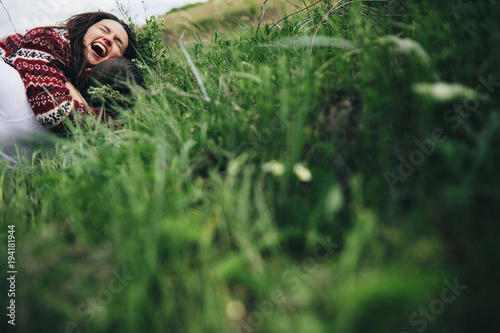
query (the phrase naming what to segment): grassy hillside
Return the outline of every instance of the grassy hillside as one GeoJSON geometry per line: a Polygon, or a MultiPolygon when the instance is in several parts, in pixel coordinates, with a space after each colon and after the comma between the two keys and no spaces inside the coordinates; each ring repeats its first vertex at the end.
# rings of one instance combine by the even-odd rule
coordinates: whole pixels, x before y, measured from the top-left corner
{"type": "Polygon", "coordinates": [[[4,245],[0,250],[1,328],[2,332],[201,332],[276,332],[333,333],[398,332],[486,333],[498,331],[500,260],[499,232],[500,180],[498,176],[500,136],[499,8],[491,1],[426,1],[338,2],[344,6],[323,20],[335,2],[325,1],[283,22],[280,29],[263,26],[257,34],[255,24],[243,23],[238,33],[212,33],[211,38],[175,48],[162,42],[165,32],[154,19],[137,32],[148,89],[139,93],[134,110],[122,110],[116,127],[83,120],[68,139],[57,139],[55,150],[41,151],[37,158],[13,169],[0,165],[0,236],[4,245]],[[15,259],[16,327],[7,323],[10,282],[6,267],[9,255],[15,259]],[[8,253],[7,237],[15,236],[15,253],[8,253]],[[15,234],[9,233],[9,225],[15,225],[15,234]]]}
{"type": "MultiPolygon", "coordinates": [[[[205,38],[210,38],[214,30],[228,34],[238,31],[248,25],[257,25],[261,18],[262,14],[262,5],[265,1],[257,0],[214,0],[204,3],[191,4],[181,8],[177,8],[157,19],[164,22],[167,39],[176,42],[183,32],[187,41],[192,41],[199,35],[205,38]]],[[[263,23],[279,20],[285,15],[293,12],[302,7],[304,3],[302,0],[282,1],[271,1],[266,2],[263,23]]]]}

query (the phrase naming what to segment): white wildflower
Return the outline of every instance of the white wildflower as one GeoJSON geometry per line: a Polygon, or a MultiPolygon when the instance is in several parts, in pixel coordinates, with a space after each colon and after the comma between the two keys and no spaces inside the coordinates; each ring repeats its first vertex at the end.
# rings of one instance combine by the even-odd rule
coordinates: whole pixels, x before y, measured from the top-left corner
{"type": "Polygon", "coordinates": [[[410,55],[414,55],[421,61],[428,66],[430,63],[430,56],[422,46],[416,41],[409,38],[402,38],[392,35],[388,35],[378,39],[379,43],[383,45],[392,45],[397,53],[405,54],[410,55]]]}
{"type": "Polygon", "coordinates": [[[312,180],[312,175],[309,169],[304,166],[304,165],[300,163],[296,163],[293,168],[294,173],[295,173],[300,180],[304,182],[308,182],[312,180]]]}
{"type": "Polygon", "coordinates": [[[280,176],[284,174],[285,170],[285,166],[281,163],[275,160],[272,160],[262,165],[262,170],[266,173],[270,172],[271,173],[275,176],[280,176]]]}
{"type": "Polygon", "coordinates": [[[229,318],[233,320],[240,320],[245,317],[246,311],[244,304],[241,301],[237,300],[233,300],[229,302],[228,302],[226,306],[226,313],[229,318]]]}
{"type": "Polygon", "coordinates": [[[453,83],[438,82],[434,83],[417,83],[412,85],[412,91],[418,95],[427,97],[437,102],[448,102],[463,99],[463,100],[472,99],[476,97],[476,92],[472,89],[459,84],[453,83]]]}

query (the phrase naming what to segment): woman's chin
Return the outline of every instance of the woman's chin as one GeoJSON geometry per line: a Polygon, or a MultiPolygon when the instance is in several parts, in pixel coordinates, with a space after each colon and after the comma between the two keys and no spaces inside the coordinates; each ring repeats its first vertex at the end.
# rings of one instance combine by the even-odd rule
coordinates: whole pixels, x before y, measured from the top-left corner
{"type": "Polygon", "coordinates": [[[94,53],[92,50],[87,50],[87,65],[91,67],[95,66],[96,65],[105,60],[106,59],[102,58],[95,54],[94,53]]]}

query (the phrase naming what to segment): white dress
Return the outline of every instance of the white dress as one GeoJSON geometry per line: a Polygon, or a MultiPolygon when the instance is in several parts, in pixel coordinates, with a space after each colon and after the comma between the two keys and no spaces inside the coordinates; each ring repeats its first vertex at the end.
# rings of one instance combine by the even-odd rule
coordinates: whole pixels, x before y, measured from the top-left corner
{"type": "Polygon", "coordinates": [[[29,161],[36,149],[50,144],[46,140],[52,133],[38,122],[27,99],[26,92],[23,82],[17,70],[7,64],[0,57],[0,164],[7,160],[11,168],[24,160],[29,161]]]}

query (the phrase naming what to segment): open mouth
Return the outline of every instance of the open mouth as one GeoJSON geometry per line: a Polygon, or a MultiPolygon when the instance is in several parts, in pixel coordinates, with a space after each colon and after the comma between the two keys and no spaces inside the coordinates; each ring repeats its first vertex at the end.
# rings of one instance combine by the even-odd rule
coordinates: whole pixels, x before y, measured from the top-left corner
{"type": "Polygon", "coordinates": [[[107,49],[101,44],[96,42],[91,45],[92,50],[100,57],[102,58],[106,56],[107,54],[107,49]]]}

